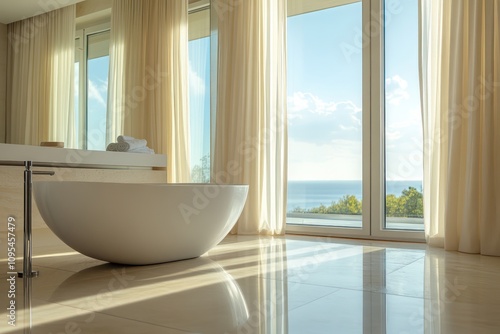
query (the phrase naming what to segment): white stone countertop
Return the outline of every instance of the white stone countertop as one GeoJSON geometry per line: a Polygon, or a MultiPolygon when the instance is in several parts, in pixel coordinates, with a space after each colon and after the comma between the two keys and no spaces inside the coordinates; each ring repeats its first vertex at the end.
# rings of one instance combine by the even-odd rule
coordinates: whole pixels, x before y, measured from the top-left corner
{"type": "Polygon", "coordinates": [[[166,155],[117,152],[99,151],[46,147],[25,145],[7,144],[0,144],[0,165],[24,165],[24,161],[33,161],[33,166],[44,166],[84,168],[166,168],[167,162],[166,155]]]}

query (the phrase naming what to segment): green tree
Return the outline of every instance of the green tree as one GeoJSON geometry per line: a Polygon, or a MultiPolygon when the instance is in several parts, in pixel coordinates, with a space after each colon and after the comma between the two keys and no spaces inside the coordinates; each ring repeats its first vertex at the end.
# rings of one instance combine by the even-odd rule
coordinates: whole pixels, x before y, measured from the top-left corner
{"type": "Polygon", "coordinates": [[[304,213],[308,212],[308,211],[298,206],[296,207],[290,212],[295,213],[304,213]]]}
{"type": "Polygon", "coordinates": [[[191,176],[192,182],[197,183],[209,183],[210,181],[210,156],[208,155],[204,155],[200,160],[200,164],[195,165],[192,169],[191,172],[191,176]]]}
{"type": "Polygon", "coordinates": [[[410,187],[402,191],[402,195],[401,198],[405,200],[402,204],[404,215],[407,217],[423,217],[423,194],[414,187],[410,187]]]}
{"type": "MultiPolygon", "coordinates": [[[[423,217],[423,196],[422,192],[413,187],[409,187],[403,190],[401,195],[399,196],[392,194],[386,195],[386,215],[389,217],[423,217]]],[[[308,210],[299,208],[295,208],[293,212],[298,213],[335,214],[361,214],[362,210],[362,201],[358,200],[355,195],[345,195],[337,201],[332,202],[330,206],[321,205],[308,210]]]]}
{"type": "Polygon", "coordinates": [[[328,213],[347,214],[361,214],[362,208],[362,203],[353,195],[345,195],[336,202],[332,203],[332,204],[329,208],[328,213]]]}
{"type": "Polygon", "coordinates": [[[308,211],[309,213],[326,214],[330,212],[327,212],[327,207],[325,205],[321,204],[319,205],[321,206],[313,208],[308,211]]]}
{"type": "Polygon", "coordinates": [[[390,194],[386,196],[386,215],[392,217],[396,216],[398,214],[399,202],[399,198],[397,197],[393,194],[390,194]]]}

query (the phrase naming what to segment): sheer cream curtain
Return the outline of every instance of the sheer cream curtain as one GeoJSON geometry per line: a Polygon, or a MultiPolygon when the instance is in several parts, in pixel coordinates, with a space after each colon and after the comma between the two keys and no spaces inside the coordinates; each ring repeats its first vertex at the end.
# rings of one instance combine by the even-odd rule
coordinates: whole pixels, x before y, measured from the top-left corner
{"type": "Polygon", "coordinates": [[[169,182],[190,182],[189,155],[188,78],[188,51],[187,0],[114,0],[112,10],[109,89],[108,102],[108,118],[107,141],[112,142],[121,134],[147,139],[148,145],[158,153],[167,155],[168,162],[167,173],[169,182]]]}
{"type": "Polygon", "coordinates": [[[39,145],[41,141],[64,141],[66,147],[75,147],[75,138],[74,109],[73,104],[75,29],[75,6],[73,5],[31,18],[8,24],[8,58],[7,127],[7,143],[39,145]]]}
{"type": "Polygon", "coordinates": [[[219,183],[236,183],[249,184],[249,193],[245,208],[232,233],[245,234],[281,234],[285,233],[287,170],[286,84],[286,0],[239,1],[223,0],[214,0],[212,7],[218,19],[218,65],[217,106],[214,155],[213,160],[213,179],[219,183]]]}
{"type": "Polygon", "coordinates": [[[500,256],[500,131],[500,25],[500,5],[499,1],[477,0],[421,0],[421,75],[425,149],[424,156],[424,197],[426,237],[429,243],[451,250],[500,256]]]}

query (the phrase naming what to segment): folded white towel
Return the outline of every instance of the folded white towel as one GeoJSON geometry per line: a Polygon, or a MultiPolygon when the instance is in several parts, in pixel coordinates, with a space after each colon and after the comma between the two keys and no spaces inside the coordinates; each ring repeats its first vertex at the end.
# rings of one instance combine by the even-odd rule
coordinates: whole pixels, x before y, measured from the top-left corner
{"type": "Polygon", "coordinates": [[[151,154],[155,154],[154,150],[148,147],[143,147],[139,148],[126,151],[129,153],[140,153],[151,154]]]}

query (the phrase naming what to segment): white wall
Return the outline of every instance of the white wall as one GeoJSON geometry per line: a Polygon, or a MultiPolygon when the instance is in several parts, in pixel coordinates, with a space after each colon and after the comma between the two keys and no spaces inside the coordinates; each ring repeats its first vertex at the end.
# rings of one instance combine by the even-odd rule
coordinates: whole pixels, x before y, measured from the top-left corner
{"type": "Polygon", "coordinates": [[[7,25],[0,23],[0,143],[5,143],[5,134],[6,112],[6,88],[7,66],[7,25]]]}

